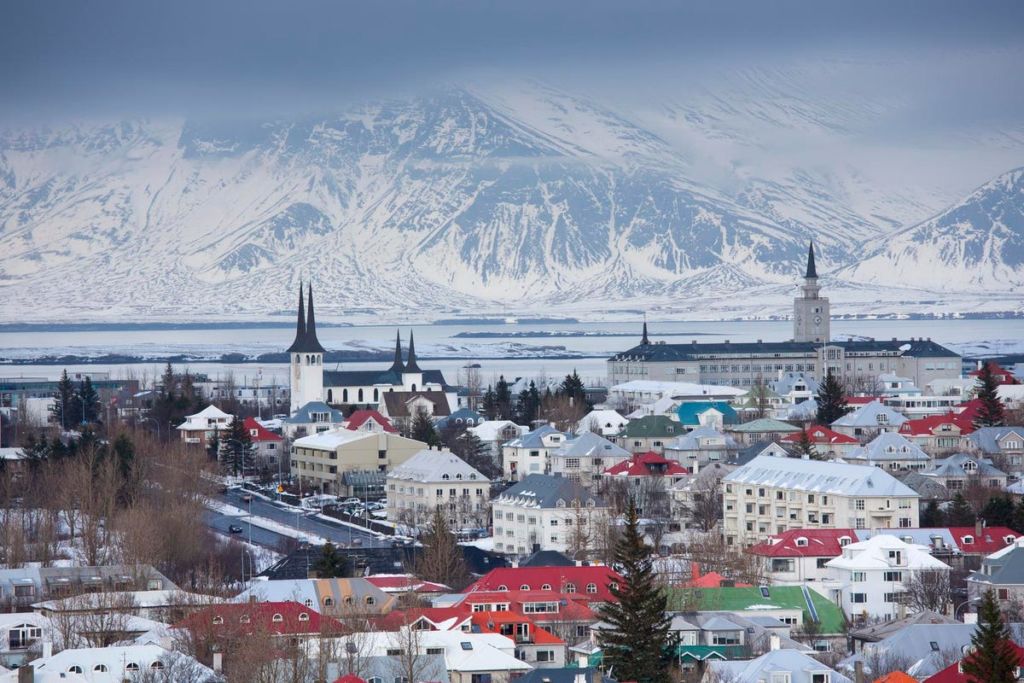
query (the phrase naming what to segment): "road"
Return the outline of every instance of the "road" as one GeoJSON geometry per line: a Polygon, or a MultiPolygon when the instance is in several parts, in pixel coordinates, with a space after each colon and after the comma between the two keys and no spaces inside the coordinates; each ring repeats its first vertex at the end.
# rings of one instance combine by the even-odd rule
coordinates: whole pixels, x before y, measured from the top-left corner
{"type": "MultiPolygon", "coordinates": [[[[250,504],[241,499],[247,493],[238,489],[229,489],[228,493],[216,495],[216,499],[245,511],[253,516],[269,519],[303,533],[321,536],[342,547],[351,546],[354,542],[365,548],[374,547],[390,547],[391,541],[387,539],[380,539],[375,533],[319,518],[297,514],[293,508],[280,506],[254,495],[250,504]]],[[[243,527],[243,533],[238,535],[247,540],[249,536],[249,525],[246,516],[236,517],[210,511],[208,515],[209,526],[226,533],[229,524],[236,524],[243,527]]],[[[252,524],[252,542],[272,548],[278,548],[284,535],[252,524]]]]}

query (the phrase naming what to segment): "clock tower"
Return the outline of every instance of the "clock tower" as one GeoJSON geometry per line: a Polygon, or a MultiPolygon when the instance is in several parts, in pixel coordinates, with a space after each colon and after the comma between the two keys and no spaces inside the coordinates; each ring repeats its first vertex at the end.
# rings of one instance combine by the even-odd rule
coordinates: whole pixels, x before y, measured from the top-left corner
{"type": "Polygon", "coordinates": [[[817,281],[817,277],[813,242],[809,246],[807,265],[804,282],[801,288],[801,295],[794,300],[794,341],[823,343],[830,340],[830,318],[829,299],[819,296],[820,288],[817,281]]]}

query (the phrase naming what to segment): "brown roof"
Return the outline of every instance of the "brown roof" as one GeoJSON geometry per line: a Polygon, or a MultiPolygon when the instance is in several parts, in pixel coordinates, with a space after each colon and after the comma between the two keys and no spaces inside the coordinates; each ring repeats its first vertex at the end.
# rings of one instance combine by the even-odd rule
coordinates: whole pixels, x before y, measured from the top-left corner
{"type": "Polygon", "coordinates": [[[441,417],[451,415],[446,393],[437,391],[399,392],[384,392],[383,397],[389,417],[414,417],[409,411],[409,402],[416,397],[423,397],[434,404],[432,417],[441,417]]]}

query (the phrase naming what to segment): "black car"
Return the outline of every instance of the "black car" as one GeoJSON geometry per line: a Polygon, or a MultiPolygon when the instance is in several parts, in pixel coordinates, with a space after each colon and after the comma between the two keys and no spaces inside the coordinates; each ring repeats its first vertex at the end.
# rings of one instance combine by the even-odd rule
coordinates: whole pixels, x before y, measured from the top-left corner
{"type": "Polygon", "coordinates": [[[241,526],[232,524],[233,525],[229,525],[228,531],[232,534],[239,534],[243,532],[243,528],[241,526]]]}

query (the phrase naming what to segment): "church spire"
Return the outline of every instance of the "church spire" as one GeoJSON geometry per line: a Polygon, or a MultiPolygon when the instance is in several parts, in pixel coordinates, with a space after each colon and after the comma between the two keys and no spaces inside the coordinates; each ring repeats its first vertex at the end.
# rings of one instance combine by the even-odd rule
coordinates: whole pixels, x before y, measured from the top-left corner
{"type": "Polygon", "coordinates": [[[292,345],[288,348],[287,352],[297,352],[302,350],[303,342],[306,336],[306,320],[303,295],[303,286],[300,280],[298,303],[298,312],[296,328],[296,335],[292,345]]]}
{"type": "Polygon", "coordinates": [[[311,282],[308,286],[308,310],[306,322],[305,351],[322,353],[325,351],[318,341],[316,331],[312,285],[311,282]]]}
{"type": "Polygon", "coordinates": [[[648,329],[647,325],[646,316],[645,316],[643,324],[642,336],[641,345],[649,345],[650,343],[648,335],[648,329]]]}
{"type": "Polygon", "coordinates": [[[405,373],[420,373],[423,371],[417,366],[413,333],[410,329],[410,337],[408,359],[405,368],[405,373]]]}
{"type": "Polygon", "coordinates": [[[400,331],[396,330],[396,339],[394,360],[392,365],[390,371],[400,374],[403,372],[404,368],[402,356],[400,337],[400,331]]]}
{"type": "Polygon", "coordinates": [[[805,277],[805,279],[813,278],[817,278],[813,241],[809,243],[807,266],[805,277]]]}

